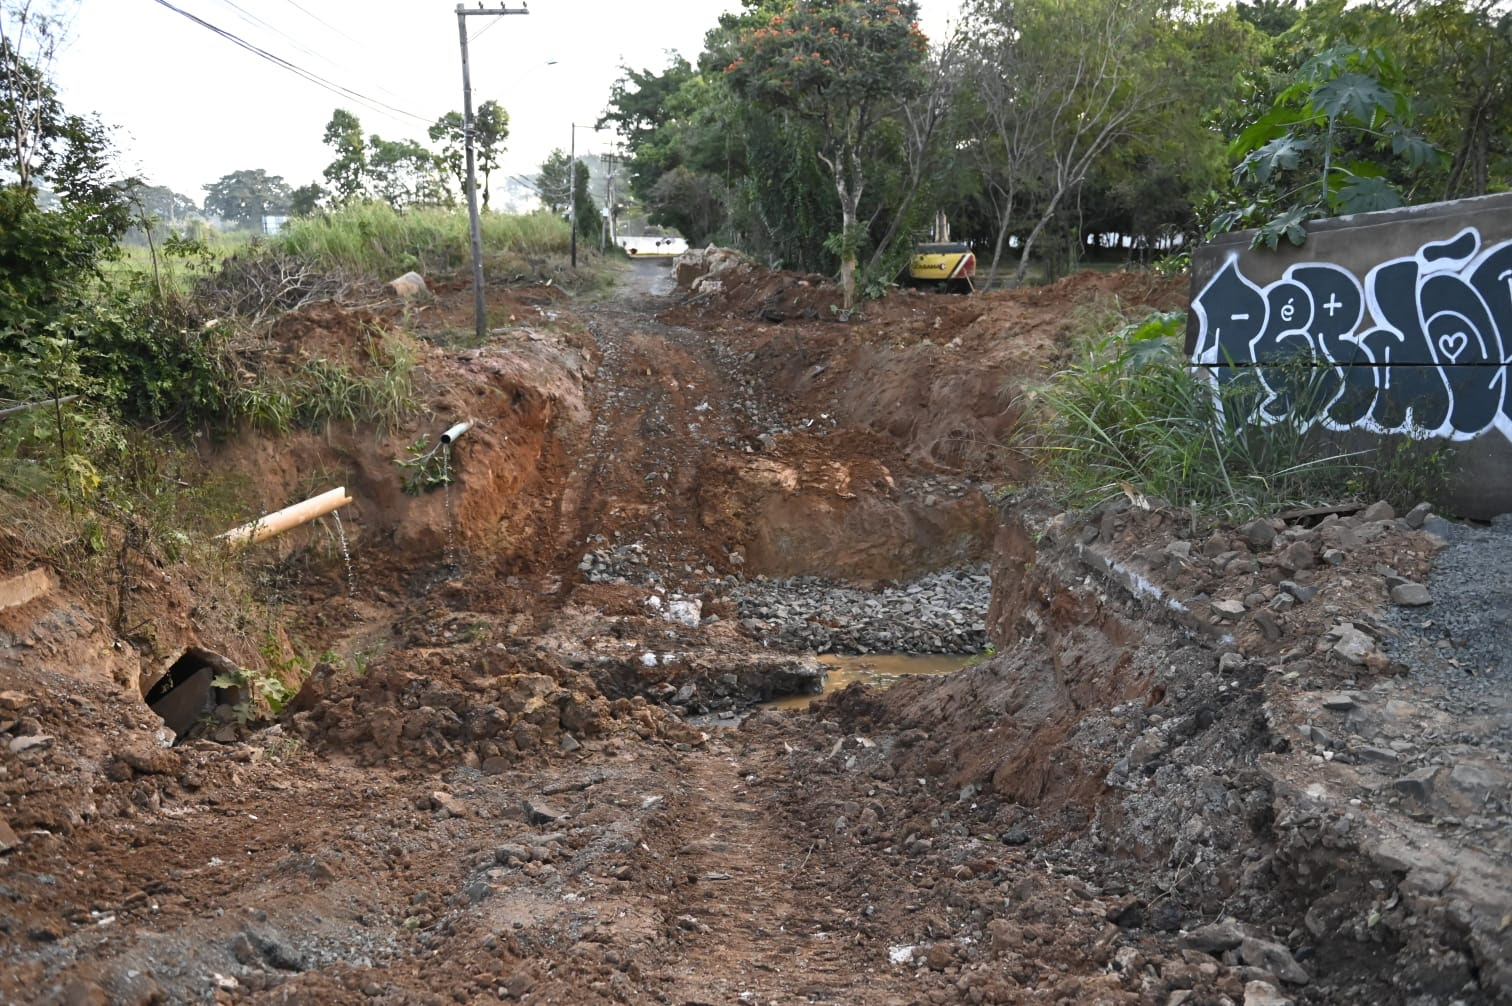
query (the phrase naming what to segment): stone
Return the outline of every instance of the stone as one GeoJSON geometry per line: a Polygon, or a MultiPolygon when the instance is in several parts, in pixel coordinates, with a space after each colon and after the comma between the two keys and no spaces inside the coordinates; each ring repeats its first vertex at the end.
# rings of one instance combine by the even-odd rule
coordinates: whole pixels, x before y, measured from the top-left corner
{"type": "Polygon", "coordinates": [[[1220,655],[1218,663],[1218,670],[1220,674],[1227,675],[1237,673],[1243,669],[1245,664],[1245,659],[1241,654],[1234,651],[1226,651],[1220,655]]]}
{"type": "Polygon", "coordinates": [[[522,863],[530,861],[531,857],[531,851],[527,846],[513,843],[508,843],[495,848],[494,857],[495,862],[502,866],[507,866],[516,861],[522,863]]]}
{"type": "Polygon", "coordinates": [[[0,711],[9,714],[17,714],[31,704],[31,697],[28,693],[12,690],[0,691],[0,711]]]}
{"type": "Polygon", "coordinates": [[[664,620],[690,627],[698,626],[702,616],[701,611],[702,603],[697,599],[683,599],[671,601],[662,615],[664,620]]]}
{"type": "Polygon", "coordinates": [[[1417,607],[1428,605],[1432,603],[1432,598],[1430,593],[1424,585],[1412,582],[1405,582],[1391,588],[1390,595],[1392,602],[1400,606],[1417,607]]]}
{"type": "Polygon", "coordinates": [[[1256,980],[1246,983],[1244,993],[1243,1006],[1293,1006],[1294,1000],[1281,994],[1278,988],[1274,985],[1264,981],[1256,980]]]}
{"type": "Polygon", "coordinates": [[[1356,708],[1357,703],[1354,697],[1347,693],[1332,693],[1322,698],[1322,707],[1327,710],[1337,712],[1347,712],[1356,708]]]}
{"type": "Polygon", "coordinates": [[[1376,650],[1374,639],[1349,623],[1341,623],[1329,630],[1328,635],[1336,637],[1337,641],[1332,645],[1331,650],[1349,663],[1362,666],[1366,664],[1368,656],[1376,650]]]}
{"type": "Polygon", "coordinates": [[[1246,610],[1242,602],[1235,600],[1220,600],[1212,603],[1212,608],[1216,617],[1223,620],[1235,620],[1243,616],[1246,610]]]}
{"type": "Polygon", "coordinates": [[[538,798],[528,798],[522,801],[522,806],[527,823],[534,825],[550,824],[566,817],[567,813],[538,798]]]}
{"type": "Polygon", "coordinates": [[[564,733],[558,741],[558,745],[561,750],[565,752],[572,752],[580,749],[583,745],[570,733],[564,733]]]}
{"type": "Polygon", "coordinates": [[[444,791],[436,791],[431,794],[431,802],[435,809],[446,817],[463,818],[470,816],[470,812],[467,806],[460,798],[444,791]]]}
{"type": "Polygon", "coordinates": [[[386,285],[399,297],[406,300],[429,292],[425,280],[420,274],[410,271],[391,281],[386,285]]]}
{"type": "Polygon", "coordinates": [[[1190,948],[1211,954],[1216,954],[1237,948],[1248,937],[1243,927],[1235,921],[1225,921],[1202,926],[1183,935],[1183,942],[1190,948]]]}
{"type": "Polygon", "coordinates": [[[936,971],[942,971],[954,961],[954,946],[949,943],[936,943],[926,952],[925,959],[929,968],[936,971]]]}
{"type": "Polygon", "coordinates": [[[1471,803],[1472,807],[1482,804],[1497,786],[1498,780],[1492,773],[1482,766],[1466,763],[1460,763],[1453,766],[1449,774],[1448,783],[1471,803]]]}
{"type": "Polygon", "coordinates": [[[1263,609],[1253,611],[1252,619],[1259,628],[1267,642],[1275,643],[1279,641],[1282,635],[1282,628],[1279,621],[1271,611],[1263,609]]]}
{"type": "Polygon", "coordinates": [[[1432,795],[1437,768],[1426,767],[1414,771],[1391,782],[1392,788],[1406,797],[1426,803],[1432,795]]]}
{"type": "Polygon", "coordinates": [[[1267,520],[1257,520],[1240,528],[1240,532],[1251,545],[1259,549],[1268,549],[1274,542],[1277,535],[1275,530],[1267,520]]]}
{"type": "Polygon", "coordinates": [[[508,771],[512,764],[511,760],[502,756],[496,755],[483,759],[480,768],[485,775],[498,775],[508,771]]]}
{"type": "Polygon", "coordinates": [[[1271,941],[1250,937],[1242,941],[1238,949],[1238,957],[1243,963],[1266,970],[1285,983],[1297,985],[1308,984],[1311,976],[1298,964],[1289,950],[1280,944],[1271,941]]]}
{"type": "Polygon", "coordinates": [[[1306,542],[1295,541],[1282,550],[1277,557],[1277,561],[1283,569],[1292,572],[1313,569],[1316,565],[1316,556],[1312,546],[1306,542]]]}
{"type": "Polygon", "coordinates": [[[176,775],[182,770],[182,762],[178,752],[167,748],[146,747],[137,749],[123,749],[116,756],[138,775],[176,775]]]}
{"type": "Polygon", "coordinates": [[[8,852],[18,847],[21,843],[19,838],[4,818],[0,818],[0,853],[8,852]]]}
{"type": "Polygon", "coordinates": [[[1431,503],[1421,502],[1415,506],[1405,515],[1404,520],[1408,527],[1415,530],[1421,529],[1432,512],[1431,503]]]}
{"type": "Polygon", "coordinates": [[[1379,521],[1389,521],[1394,519],[1396,515],[1393,507],[1387,501],[1378,501],[1371,504],[1359,512],[1357,516],[1361,524],[1379,521]]]}
{"type": "Polygon", "coordinates": [[[14,737],[9,743],[8,748],[11,753],[19,754],[32,749],[50,747],[53,739],[50,735],[39,734],[14,737]]]}
{"type": "Polygon", "coordinates": [[[1398,755],[1390,750],[1369,745],[1362,745],[1351,750],[1363,762],[1392,766],[1396,765],[1399,760],[1398,755]]]}
{"type": "Polygon", "coordinates": [[[1305,603],[1313,599],[1317,594],[1317,589],[1313,587],[1299,584],[1291,580],[1283,580],[1278,585],[1279,589],[1295,599],[1298,603],[1305,603]]]}
{"type": "Polygon", "coordinates": [[[1330,527],[1321,532],[1319,537],[1326,547],[1347,550],[1357,548],[1364,544],[1364,539],[1353,529],[1341,524],[1337,524],[1330,527]]]}

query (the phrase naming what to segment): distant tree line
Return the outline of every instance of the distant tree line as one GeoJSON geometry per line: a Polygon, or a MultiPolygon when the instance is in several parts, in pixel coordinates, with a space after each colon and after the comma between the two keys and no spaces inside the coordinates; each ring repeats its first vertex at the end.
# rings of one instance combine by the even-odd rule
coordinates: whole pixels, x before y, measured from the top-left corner
{"type": "Polygon", "coordinates": [[[952,36],[925,43],[913,0],[745,0],[743,12],[723,16],[694,62],[679,56],[663,69],[624,69],[601,124],[614,124],[630,143],[632,189],[658,223],[675,227],[694,243],[721,240],[792,268],[838,272],[848,286],[886,283],[936,209],[946,212],[956,237],[975,241],[989,275],[1022,282],[1031,263],[1052,276],[1069,268],[1113,234],[1139,258],[1190,245],[1214,228],[1259,226],[1263,240],[1297,239],[1306,220],[1326,215],[1484,193],[1512,186],[1512,14],[1489,0],[1383,0],[1346,6],[1345,0],[1253,0],[1225,6],[1203,0],[968,0],[952,36]]]}

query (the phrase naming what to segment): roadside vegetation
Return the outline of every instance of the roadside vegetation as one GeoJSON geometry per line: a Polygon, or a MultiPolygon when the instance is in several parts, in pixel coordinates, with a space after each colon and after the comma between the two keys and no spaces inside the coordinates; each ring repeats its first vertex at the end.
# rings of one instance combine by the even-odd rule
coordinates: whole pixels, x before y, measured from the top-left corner
{"type": "Polygon", "coordinates": [[[1223,382],[1194,377],[1183,349],[1187,320],[1184,312],[1156,313],[1106,331],[1104,317],[1094,315],[1069,367],[1054,375],[1039,394],[1041,450],[1048,471],[1074,504],[1088,505],[1119,494],[1161,498],[1205,516],[1237,519],[1338,500],[1342,493],[1367,502],[1383,498],[1406,509],[1429,497],[1444,476],[1448,455],[1436,442],[1407,440],[1375,443],[1339,436],[1318,423],[1333,392],[1317,369],[1303,363],[1267,370],[1266,379],[1283,384],[1293,403],[1284,420],[1263,424],[1255,418],[1271,393],[1253,373],[1223,382]]]}

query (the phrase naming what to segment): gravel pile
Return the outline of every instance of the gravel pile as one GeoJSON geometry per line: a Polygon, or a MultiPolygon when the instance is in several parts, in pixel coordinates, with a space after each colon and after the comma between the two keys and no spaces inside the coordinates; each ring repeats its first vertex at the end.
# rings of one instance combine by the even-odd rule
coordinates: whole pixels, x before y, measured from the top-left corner
{"type": "Polygon", "coordinates": [[[909,583],[869,592],[816,577],[738,580],[729,592],[736,598],[741,625],[761,642],[789,649],[811,650],[818,653],[978,653],[986,647],[986,619],[990,598],[990,578],[986,565],[934,573],[909,583]]]}
{"type": "Polygon", "coordinates": [[[1387,622],[1401,635],[1392,648],[1418,674],[1436,679],[1448,695],[1462,699],[1473,709],[1484,709],[1486,702],[1506,703],[1512,681],[1512,514],[1499,516],[1488,526],[1475,526],[1431,518],[1424,527],[1448,543],[1434,557],[1433,573],[1427,585],[1433,598],[1431,606],[1418,609],[1394,608],[1387,622]]]}

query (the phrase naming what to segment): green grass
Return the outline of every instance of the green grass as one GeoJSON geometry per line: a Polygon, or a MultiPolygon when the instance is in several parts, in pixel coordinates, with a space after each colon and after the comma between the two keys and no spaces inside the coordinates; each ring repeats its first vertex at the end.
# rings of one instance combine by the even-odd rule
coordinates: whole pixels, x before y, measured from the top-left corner
{"type": "Polygon", "coordinates": [[[1334,434],[1308,421],[1327,405],[1320,379],[1328,371],[1299,364],[1286,371],[1295,399],[1287,419],[1267,425],[1250,422],[1266,393],[1254,377],[1236,379],[1219,388],[1192,373],[1182,350],[1185,314],[1159,313],[1083,343],[1076,364],[1054,376],[1040,397],[1048,409],[1043,419],[1043,444],[1051,470],[1075,503],[1085,503],[1120,492],[1123,486],[1201,512],[1237,518],[1291,506],[1358,497],[1410,504],[1430,497],[1445,472],[1444,455],[1437,446],[1394,437],[1362,450],[1341,451],[1334,434]]]}
{"type": "MultiPolygon", "coordinates": [[[[470,234],[466,211],[418,208],[401,214],[386,205],[369,203],[290,221],[283,232],[269,242],[272,248],[325,268],[353,271],[388,278],[413,269],[427,275],[460,269],[470,263],[470,234]]],[[[567,223],[546,212],[524,215],[485,214],[481,221],[485,258],[559,254],[568,252],[570,235],[567,223]]]]}
{"type": "Polygon", "coordinates": [[[233,403],[234,411],[262,433],[283,434],[295,427],[316,430],[336,425],[373,427],[380,437],[420,410],[413,384],[416,361],[413,349],[403,336],[392,334],[379,338],[370,338],[366,348],[370,363],[369,373],[359,374],[344,364],[323,359],[308,360],[289,376],[265,378],[239,389],[233,403]]]}

